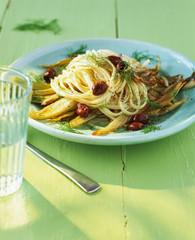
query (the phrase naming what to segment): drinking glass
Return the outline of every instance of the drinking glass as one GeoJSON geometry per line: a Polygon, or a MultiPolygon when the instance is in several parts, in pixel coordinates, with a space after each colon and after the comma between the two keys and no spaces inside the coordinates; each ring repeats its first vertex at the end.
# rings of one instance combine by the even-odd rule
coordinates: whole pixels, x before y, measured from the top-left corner
{"type": "Polygon", "coordinates": [[[1,66],[0,67],[0,197],[7,196],[14,192],[18,190],[22,183],[23,177],[24,158],[27,132],[28,117],[29,111],[29,106],[31,95],[32,84],[30,79],[26,75],[22,73],[17,70],[1,66]]]}

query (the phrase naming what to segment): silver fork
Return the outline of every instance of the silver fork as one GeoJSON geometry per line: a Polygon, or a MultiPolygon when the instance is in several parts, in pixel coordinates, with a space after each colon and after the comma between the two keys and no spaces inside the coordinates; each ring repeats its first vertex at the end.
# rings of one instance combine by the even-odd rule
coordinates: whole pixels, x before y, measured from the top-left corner
{"type": "Polygon", "coordinates": [[[50,165],[54,168],[56,169],[68,178],[70,179],[78,186],[83,190],[88,193],[93,193],[97,191],[97,190],[101,188],[99,184],[93,180],[81,173],[75,170],[61,162],[55,159],[37,148],[29,143],[29,142],[26,143],[27,149],[28,149],[34,154],[45,162],[50,165]]]}

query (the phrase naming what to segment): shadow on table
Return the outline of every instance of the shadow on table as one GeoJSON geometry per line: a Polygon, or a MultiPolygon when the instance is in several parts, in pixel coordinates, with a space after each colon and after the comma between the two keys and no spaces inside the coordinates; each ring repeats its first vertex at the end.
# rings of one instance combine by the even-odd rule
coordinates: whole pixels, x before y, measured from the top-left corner
{"type": "Polygon", "coordinates": [[[77,226],[66,217],[66,212],[68,212],[68,206],[60,211],[27,181],[24,179],[22,186],[17,192],[7,197],[0,199],[1,218],[0,221],[0,239],[17,239],[15,240],[24,239],[28,240],[35,239],[39,239],[43,240],[52,239],[79,239],[87,240],[89,239],[84,232],[80,230],[77,226]],[[1,216],[5,216],[4,218],[1,216]]]}

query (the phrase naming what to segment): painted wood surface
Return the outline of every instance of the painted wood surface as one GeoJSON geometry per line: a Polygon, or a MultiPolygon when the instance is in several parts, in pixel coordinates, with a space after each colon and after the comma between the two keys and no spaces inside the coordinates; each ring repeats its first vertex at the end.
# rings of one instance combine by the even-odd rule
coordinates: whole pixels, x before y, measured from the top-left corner
{"type": "MultiPolygon", "coordinates": [[[[125,204],[124,209],[124,214],[127,220],[126,231],[129,239],[191,239],[195,238],[195,231],[194,227],[195,219],[194,215],[195,209],[195,186],[194,188],[195,178],[194,174],[195,168],[195,154],[194,150],[195,146],[195,124],[186,130],[165,139],[150,143],[140,145],[123,147],[123,152],[125,169],[123,179],[125,204]]],[[[134,1],[122,0],[118,2],[118,27],[119,37],[146,41],[161,45],[182,53],[195,61],[195,33],[192,31],[194,22],[193,17],[195,2],[191,0],[187,1],[179,0],[181,1],[155,1],[151,0],[141,1],[142,0],[134,1]]]]}
{"type": "MultiPolygon", "coordinates": [[[[195,238],[194,226],[195,222],[195,176],[195,124],[187,129],[173,136],[154,142],[130,146],[114,147],[92,146],[61,140],[47,135],[29,127],[28,140],[37,147],[59,160],[84,173],[99,182],[102,186],[102,190],[96,194],[88,195],[84,193],[68,180],[27,151],[25,159],[24,181],[20,190],[12,196],[0,199],[0,239],[33,240],[49,240],[58,239],[83,240],[116,239],[151,240],[162,239],[171,240],[180,239],[191,240],[195,238]]],[[[194,21],[193,13],[194,5],[194,0],[179,1],[129,0],[98,0],[47,1],[33,0],[12,0],[6,9],[6,1],[0,0],[1,7],[0,18],[4,15],[2,23],[2,30],[0,34],[0,64],[10,64],[19,57],[36,48],[65,40],[98,37],[116,37],[141,40],[159,44],[174,49],[195,60],[195,36],[192,25],[194,21]],[[35,33],[31,32],[17,32],[13,30],[16,24],[22,23],[27,19],[41,19],[49,20],[58,18],[63,31],[59,35],[55,35],[50,32],[35,33]]]]}
{"type": "Polygon", "coordinates": [[[6,9],[9,7],[10,1],[6,0],[1,0],[0,3],[0,28],[1,30],[1,26],[3,22],[6,12],[6,9]]]}

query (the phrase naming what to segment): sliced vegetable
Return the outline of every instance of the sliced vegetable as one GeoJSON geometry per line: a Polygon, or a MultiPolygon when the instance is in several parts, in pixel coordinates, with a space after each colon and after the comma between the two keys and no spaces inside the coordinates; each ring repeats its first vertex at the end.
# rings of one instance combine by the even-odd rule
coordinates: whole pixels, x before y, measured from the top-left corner
{"type": "Polygon", "coordinates": [[[59,116],[62,114],[64,114],[73,109],[76,107],[76,102],[72,100],[69,100],[65,98],[63,98],[49,105],[38,111],[34,111],[33,108],[31,108],[30,113],[30,117],[34,119],[47,119],[59,116]]]}

